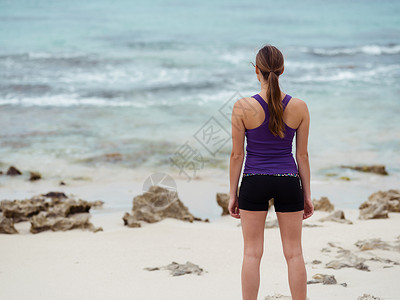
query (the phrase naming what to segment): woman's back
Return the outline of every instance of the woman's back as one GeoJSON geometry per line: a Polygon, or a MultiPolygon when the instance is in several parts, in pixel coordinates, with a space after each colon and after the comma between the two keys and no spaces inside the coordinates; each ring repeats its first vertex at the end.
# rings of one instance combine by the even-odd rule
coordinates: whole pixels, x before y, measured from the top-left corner
{"type": "Polygon", "coordinates": [[[268,103],[258,94],[253,95],[251,99],[247,98],[243,99],[248,110],[255,112],[252,114],[245,114],[249,117],[243,120],[246,129],[245,134],[247,142],[246,151],[246,159],[244,171],[244,176],[249,173],[276,174],[288,174],[295,175],[299,172],[293,157],[292,150],[293,139],[296,129],[301,121],[301,117],[296,109],[297,99],[293,99],[289,94],[284,95],[282,100],[284,128],[284,132],[285,136],[283,138],[273,135],[269,128],[270,113],[268,107],[268,103]]]}

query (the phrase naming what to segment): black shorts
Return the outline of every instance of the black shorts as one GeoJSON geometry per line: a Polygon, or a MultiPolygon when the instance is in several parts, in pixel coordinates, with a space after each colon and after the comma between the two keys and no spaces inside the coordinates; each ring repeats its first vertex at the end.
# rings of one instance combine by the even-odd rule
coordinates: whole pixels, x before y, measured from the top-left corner
{"type": "Polygon", "coordinates": [[[274,204],[275,212],[292,212],[304,210],[304,196],[299,177],[289,176],[259,175],[242,176],[238,199],[238,209],[257,211],[268,211],[269,199],[274,198],[274,204]]]}

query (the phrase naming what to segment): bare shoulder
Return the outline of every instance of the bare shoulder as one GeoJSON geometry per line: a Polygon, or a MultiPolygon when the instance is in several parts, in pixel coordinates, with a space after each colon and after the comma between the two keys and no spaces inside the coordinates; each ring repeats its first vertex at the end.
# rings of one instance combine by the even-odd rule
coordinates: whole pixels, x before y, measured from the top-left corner
{"type": "Polygon", "coordinates": [[[257,100],[252,97],[243,97],[235,102],[233,108],[234,110],[239,111],[246,111],[253,108],[255,103],[258,103],[257,100]]]}
{"type": "Polygon", "coordinates": [[[248,105],[254,102],[254,101],[257,102],[257,100],[252,97],[244,97],[236,101],[234,105],[237,106],[241,106],[248,105]]]}
{"type": "Polygon", "coordinates": [[[291,101],[290,102],[292,103],[292,107],[294,107],[296,111],[301,112],[308,112],[308,109],[307,105],[305,101],[299,98],[292,97],[291,101]]]}
{"type": "Polygon", "coordinates": [[[307,107],[306,102],[303,100],[299,98],[293,97],[292,96],[291,102],[295,105],[299,107],[307,107]]]}

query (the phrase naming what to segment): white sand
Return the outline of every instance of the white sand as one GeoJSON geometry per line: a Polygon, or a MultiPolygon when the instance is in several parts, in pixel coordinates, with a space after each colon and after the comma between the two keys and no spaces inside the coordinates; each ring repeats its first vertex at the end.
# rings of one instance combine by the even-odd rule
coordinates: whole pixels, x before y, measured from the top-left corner
{"type": "MultiPolygon", "coordinates": [[[[190,223],[168,218],[156,224],[145,224],[140,228],[128,228],[123,226],[122,211],[109,214],[95,213],[92,218],[94,225],[103,227],[104,231],[95,233],[78,229],[65,232],[43,232],[36,235],[29,233],[30,222],[17,223],[16,227],[21,233],[16,235],[0,235],[0,299],[219,299],[241,299],[240,275],[243,243],[240,221],[229,216],[225,216],[207,223],[199,222],[190,223]],[[192,274],[172,277],[167,270],[147,271],[142,268],[167,265],[173,261],[180,263],[191,261],[207,271],[200,276],[192,274]]],[[[353,221],[352,225],[329,222],[320,223],[316,220],[328,213],[318,211],[309,219],[304,222],[324,225],[321,227],[303,227],[303,249],[309,281],[315,273],[334,274],[339,284],[335,285],[308,284],[308,295],[311,300],[330,299],[356,299],[365,292],[387,299],[400,299],[400,286],[398,282],[400,266],[383,267],[391,264],[366,261],[372,272],[348,268],[336,270],[323,267],[326,262],[334,259],[335,253],[322,253],[321,248],[329,247],[327,243],[332,242],[366,257],[370,253],[400,262],[400,253],[386,250],[361,251],[353,244],[358,240],[376,237],[393,243],[400,234],[400,213],[389,213],[389,219],[369,220],[358,220],[358,210],[344,209],[346,217],[353,221]],[[311,265],[314,259],[322,260],[323,264],[311,265]],[[340,286],[345,281],[348,287],[340,286]]],[[[290,295],[287,279],[287,268],[282,251],[279,228],[265,229],[265,248],[261,266],[261,279],[259,300],[276,293],[290,295]]],[[[268,214],[268,219],[277,218],[273,210],[268,214]]]]}

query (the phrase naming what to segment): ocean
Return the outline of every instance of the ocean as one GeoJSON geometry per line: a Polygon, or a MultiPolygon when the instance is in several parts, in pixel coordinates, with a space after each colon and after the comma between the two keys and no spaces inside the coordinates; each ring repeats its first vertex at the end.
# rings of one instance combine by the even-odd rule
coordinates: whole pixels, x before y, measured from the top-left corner
{"type": "MultiPolygon", "coordinates": [[[[285,58],[285,73],[279,78],[282,91],[307,102],[311,117],[309,147],[312,180],[316,186],[322,183],[331,188],[337,183],[362,190],[366,186],[399,188],[400,178],[400,17],[400,1],[254,1],[110,1],[100,0],[95,2],[38,0],[34,1],[0,1],[0,166],[3,171],[12,164],[25,169],[36,169],[46,164],[47,177],[61,178],[59,172],[67,166],[102,167],[169,173],[178,168],[178,159],[188,159],[186,149],[192,158],[196,158],[197,174],[214,169],[228,173],[231,144],[229,137],[231,129],[227,113],[232,102],[239,97],[248,97],[259,92],[260,86],[251,64],[259,48],[266,44],[272,44],[281,50],[285,58]],[[384,164],[390,176],[364,174],[339,167],[357,164],[384,164]],[[218,131],[215,144],[210,142],[213,138],[207,130],[218,131]],[[350,177],[350,182],[343,180],[342,176],[350,177]]],[[[351,208],[362,200],[357,199],[342,202],[351,208]]],[[[186,161],[187,171],[190,177],[190,164],[186,161]]]]}

